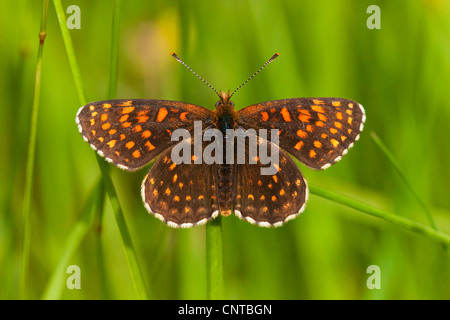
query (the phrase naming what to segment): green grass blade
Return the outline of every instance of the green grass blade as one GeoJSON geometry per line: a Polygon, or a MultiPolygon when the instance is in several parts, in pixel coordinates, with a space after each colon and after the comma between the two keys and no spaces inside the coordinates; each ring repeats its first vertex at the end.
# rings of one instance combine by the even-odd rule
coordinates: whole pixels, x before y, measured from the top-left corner
{"type": "Polygon", "coordinates": [[[433,219],[430,212],[425,204],[422,200],[414,190],[411,185],[408,181],[400,166],[393,155],[386,146],[376,134],[375,132],[371,132],[371,136],[374,141],[380,149],[388,159],[400,177],[402,179],[412,195],[414,196],[423,209],[426,214],[428,221],[430,225],[433,229],[438,230],[433,219]]]}
{"type": "Polygon", "coordinates": [[[103,209],[103,204],[104,194],[103,183],[100,179],[96,184],[87,201],[82,211],[80,218],[71,231],[62,249],[62,254],[45,289],[42,299],[47,300],[53,300],[60,299],[64,286],[64,282],[67,278],[66,269],[69,264],[70,259],[78,248],[81,242],[84,238],[86,234],[92,226],[95,214],[103,209]]]}
{"type": "Polygon", "coordinates": [[[113,3],[113,9],[112,32],[111,40],[110,61],[110,70],[108,88],[107,99],[115,99],[117,90],[118,66],[118,50],[119,46],[120,26],[120,21],[122,2],[121,0],[115,0],[113,3]]]}
{"type": "Polygon", "coordinates": [[[310,186],[309,189],[311,193],[341,204],[376,217],[381,218],[392,223],[397,226],[410,231],[417,233],[446,245],[450,245],[450,235],[437,231],[420,223],[414,221],[379,209],[362,202],[343,195],[314,186],[310,186]]]}
{"type": "Polygon", "coordinates": [[[223,256],[222,221],[221,215],[206,224],[206,244],[207,290],[207,298],[209,299],[218,300],[223,299],[223,256]]]}
{"type": "MultiPolygon", "coordinates": [[[[106,190],[108,194],[119,229],[124,247],[128,264],[136,292],[140,299],[148,299],[148,294],[143,276],[138,262],[137,255],[132,242],[123,214],[115,189],[108,171],[107,163],[96,153],[96,158],[101,171],[106,190]]],[[[83,106],[88,101],[86,101],[82,84],[81,77],[74,50],[70,34],[66,28],[64,11],[60,0],[53,0],[58,20],[70,65],[79,97],[80,102],[83,106]]]]}
{"type": "Polygon", "coordinates": [[[39,43],[35,79],[35,83],[31,118],[28,151],[26,166],[25,188],[23,204],[23,217],[24,221],[22,257],[19,284],[19,297],[23,299],[26,298],[26,287],[28,266],[29,262],[30,246],[30,222],[31,200],[33,181],[36,141],[40,94],[41,80],[42,58],[44,45],[46,34],[46,29],[48,9],[48,0],[44,0],[42,14],[39,36],[39,43]]]}

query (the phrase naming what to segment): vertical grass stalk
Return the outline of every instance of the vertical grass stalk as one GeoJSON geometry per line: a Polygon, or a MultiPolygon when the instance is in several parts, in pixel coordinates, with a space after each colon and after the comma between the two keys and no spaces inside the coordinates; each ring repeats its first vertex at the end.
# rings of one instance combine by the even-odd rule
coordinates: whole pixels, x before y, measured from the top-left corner
{"type": "Polygon", "coordinates": [[[42,299],[47,300],[56,300],[61,298],[62,291],[64,287],[64,282],[67,278],[66,269],[69,264],[70,259],[78,248],[81,242],[91,227],[94,219],[95,213],[103,210],[103,206],[104,192],[103,183],[100,179],[95,185],[94,189],[89,195],[88,199],[82,210],[80,218],[72,229],[62,248],[62,254],[55,269],[54,269],[51,277],[42,296],[42,299]]]}
{"type": "Polygon", "coordinates": [[[207,299],[218,300],[223,298],[223,252],[222,229],[222,219],[220,215],[218,217],[206,224],[206,254],[207,286],[207,299]]]}
{"type": "MultiPolygon", "coordinates": [[[[123,212],[110,176],[108,170],[107,163],[96,153],[96,158],[101,171],[104,184],[111,203],[124,247],[125,253],[133,282],[138,298],[143,299],[148,299],[148,294],[143,275],[139,266],[136,252],[132,243],[131,237],[123,215],[123,212]]],[[[53,0],[59,24],[66,50],[71,69],[81,105],[85,105],[87,101],[86,100],[82,84],[81,77],[69,31],[66,27],[64,10],[62,6],[61,0],[53,0]]]]}
{"type": "Polygon", "coordinates": [[[23,221],[24,225],[23,236],[23,243],[19,285],[19,296],[22,300],[26,298],[26,284],[30,250],[30,220],[32,188],[33,182],[34,166],[36,143],[37,128],[39,105],[41,81],[42,59],[44,45],[46,34],[46,30],[48,7],[48,0],[44,0],[43,5],[41,22],[39,36],[39,44],[36,69],[33,101],[31,118],[27,159],[26,166],[25,188],[23,204],[23,221]]]}

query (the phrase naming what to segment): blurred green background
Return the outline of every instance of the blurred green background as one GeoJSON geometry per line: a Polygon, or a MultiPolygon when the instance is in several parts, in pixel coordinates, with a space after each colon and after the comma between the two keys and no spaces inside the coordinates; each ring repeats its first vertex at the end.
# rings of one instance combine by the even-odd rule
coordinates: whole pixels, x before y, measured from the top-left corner
{"type": "MultiPolygon", "coordinates": [[[[413,188],[427,205],[440,230],[450,233],[449,161],[448,132],[450,120],[448,89],[450,82],[450,2],[446,0],[400,1],[201,0],[193,1],[136,1],[125,2],[121,16],[117,97],[178,100],[212,108],[218,97],[169,55],[173,51],[217,89],[234,89],[276,52],[281,56],[233,97],[237,108],[259,102],[284,98],[333,96],[353,99],[365,106],[368,120],[361,138],[343,160],[326,171],[313,171],[301,166],[308,183],[350,196],[374,206],[423,223],[428,224],[423,210],[369,134],[375,131],[393,153],[413,188]],[[381,8],[381,29],[368,30],[366,7],[375,3],[381,8]]],[[[440,243],[311,194],[305,213],[278,229],[259,228],[232,216],[223,219],[225,299],[450,299],[450,258],[440,243]],[[368,290],[366,269],[371,265],[379,265],[381,272],[381,289],[368,290]]],[[[63,246],[78,219],[82,208],[100,175],[94,152],[78,133],[74,115],[80,106],[53,5],[50,0],[46,40],[44,48],[35,169],[31,208],[31,248],[26,298],[40,299],[63,252],[63,246]]],[[[22,213],[26,160],[42,4],[34,0],[4,1],[0,23],[0,97],[2,112],[0,131],[2,151],[0,161],[0,299],[17,299],[22,247],[23,225],[22,213]]],[[[111,172],[151,298],[156,299],[206,299],[205,226],[184,230],[171,229],[147,213],[141,201],[140,184],[149,168],[131,174],[111,166],[111,172]]],[[[107,198],[101,226],[97,218],[69,263],[81,268],[81,290],[70,290],[63,286],[61,299],[136,299],[118,228],[107,198]]],[[[63,1],[64,9],[74,4],[81,8],[81,30],[70,30],[87,98],[92,101],[105,99],[108,83],[112,12],[112,1],[63,1]]]]}

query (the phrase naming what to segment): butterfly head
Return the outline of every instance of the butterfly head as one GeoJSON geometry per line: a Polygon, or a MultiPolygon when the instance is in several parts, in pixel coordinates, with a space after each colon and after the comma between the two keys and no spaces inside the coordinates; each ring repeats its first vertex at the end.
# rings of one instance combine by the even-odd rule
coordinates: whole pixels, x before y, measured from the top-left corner
{"type": "Polygon", "coordinates": [[[220,105],[228,105],[232,107],[234,107],[234,103],[230,100],[231,95],[229,90],[226,92],[220,90],[218,95],[219,95],[220,100],[216,103],[216,107],[218,107],[220,105]]]}
{"type": "Polygon", "coordinates": [[[227,113],[235,113],[234,104],[230,99],[231,95],[229,90],[226,92],[220,90],[218,94],[220,100],[216,102],[215,107],[216,112],[220,114],[227,113]]]}

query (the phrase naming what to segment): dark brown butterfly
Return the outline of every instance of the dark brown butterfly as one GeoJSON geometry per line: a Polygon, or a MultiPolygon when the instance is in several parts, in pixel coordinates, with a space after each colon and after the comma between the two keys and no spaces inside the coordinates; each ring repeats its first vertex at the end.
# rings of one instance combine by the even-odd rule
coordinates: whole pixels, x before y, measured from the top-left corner
{"type": "MultiPolygon", "coordinates": [[[[230,98],[242,85],[233,92],[218,92],[188,67],[197,76],[215,91],[220,98],[214,111],[195,105],[174,101],[135,99],[99,101],[87,104],[78,111],[76,121],[83,138],[106,160],[125,170],[134,171],[146,165],[155,157],[160,155],[142,183],[142,198],[148,211],[172,227],[189,227],[205,223],[221,214],[226,216],[234,212],[237,216],[259,226],[278,226],[294,218],[304,210],[309,195],[306,182],[297,166],[288,153],[312,169],[325,169],[341,159],[359,138],[365,119],[364,108],[355,101],[338,98],[299,98],[278,100],[255,104],[237,111],[230,98]],[[172,135],[176,129],[183,129],[194,135],[194,121],[201,121],[201,134],[213,129],[225,134],[226,130],[277,129],[279,144],[258,136],[258,143],[278,152],[279,157],[274,174],[261,174],[261,169],[266,166],[257,155],[251,162],[251,150],[247,145],[239,150],[244,159],[244,163],[223,161],[209,164],[205,162],[195,163],[194,139],[185,140],[192,150],[192,163],[176,163],[171,157],[173,149],[180,141],[172,141],[172,135]]],[[[253,75],[249,80],[275,58],[277,53],[253,75]]],[[[208,146],[204,140],[201,144],[202,153],[208,146]]],[[[185,65],[174,53],[173,55],[178,61],[185,65]]],[[[232,150],[236,151],[239,145],[235,145],[232,150]]],[[[227,143],[224,135],[223,147],[227,143]]]]}

